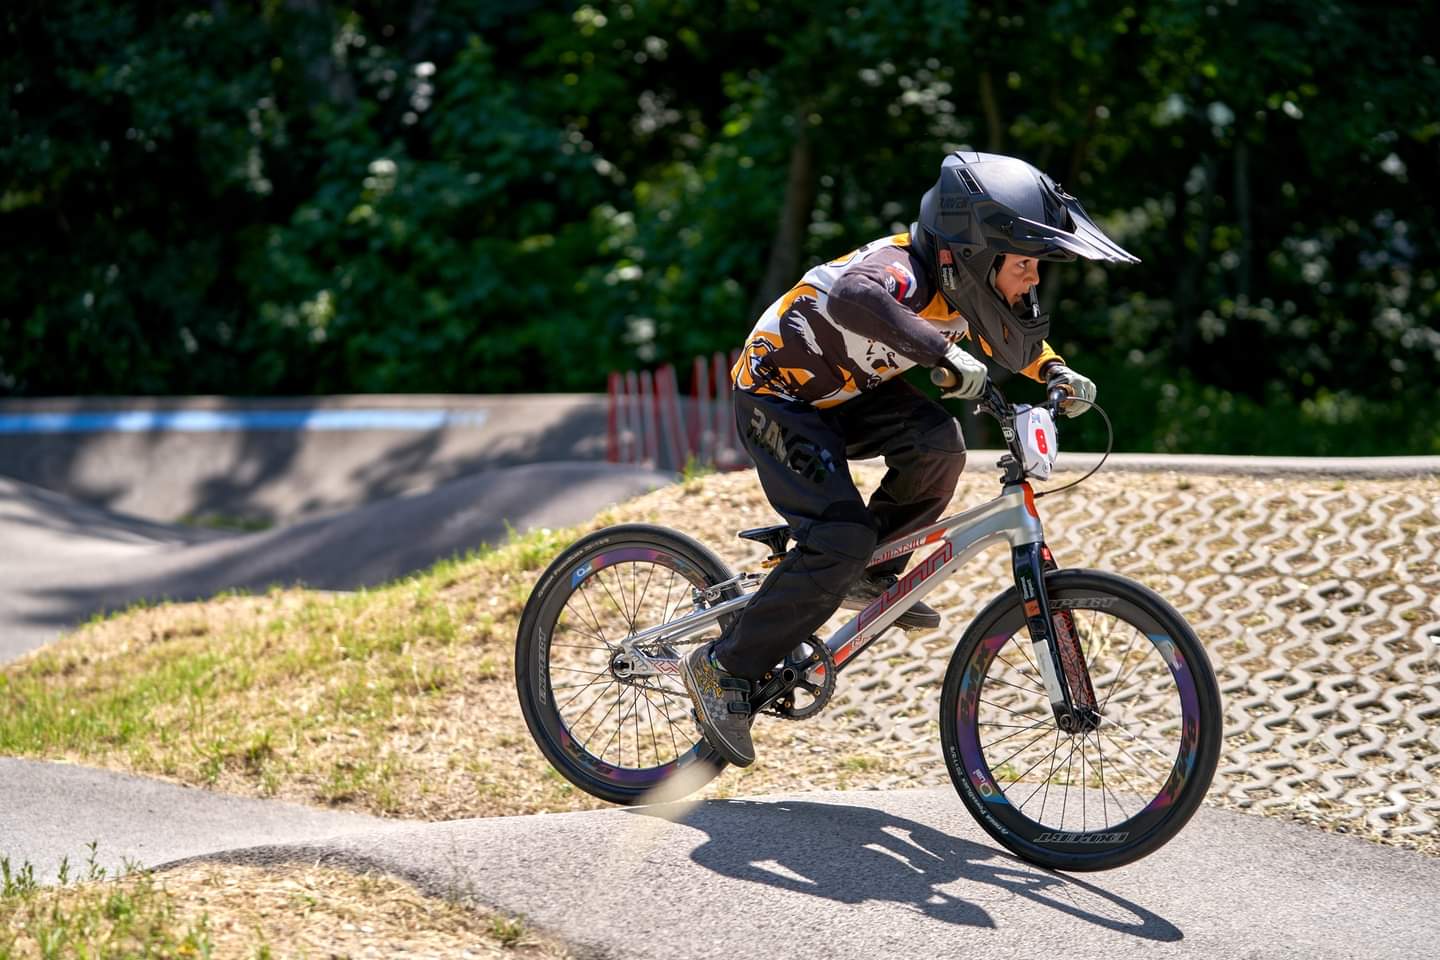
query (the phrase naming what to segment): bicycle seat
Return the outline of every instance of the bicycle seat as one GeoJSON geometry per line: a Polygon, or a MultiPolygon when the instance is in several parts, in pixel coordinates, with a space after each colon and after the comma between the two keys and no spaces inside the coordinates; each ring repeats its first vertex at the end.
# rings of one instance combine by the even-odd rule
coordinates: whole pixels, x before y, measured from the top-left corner
{"type": "Polygon", "coordinates": [[[772,556],[777,556],[786,553],[786,544],[790,536],[790,529],[787,523],[744,530],[737,533],[740,538],[751,540],[764,544],[770,549],[772,556]]]}

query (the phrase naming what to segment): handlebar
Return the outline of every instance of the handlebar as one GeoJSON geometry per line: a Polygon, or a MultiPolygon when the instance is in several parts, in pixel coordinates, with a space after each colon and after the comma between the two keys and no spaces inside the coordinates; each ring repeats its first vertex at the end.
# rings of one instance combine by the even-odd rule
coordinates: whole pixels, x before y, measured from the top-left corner
{"type": "Polygon", "coordinates": [[[943,366],[937,366],[930,369],[930,378],[932,383],[944,389],[949,389],[958,385],[958,377],[950,370],[943,366]]]}
{"type": "MultiPolygon", "coordinates": [[[[1009,403],[994,382],[986,377],[977,411],[987,413],[999,421],[1009,452],[998,464],[1004,471],[1003,484],[1017,483],[1025,479],[1024,456],[1015,427],[1018,409],[1009,403]]],[[[1072,489],[1096,473],[1107,459],[1113,446],[1114,432],[1108,416],[1100,406],[1092,401],[1088,403],[1103,419],[1109,435],[1105,452],[1094,466],[1080,478],[1062,486],[1035,493],[1036,498],[1072,489]]],[[[1046,401],[1043,405],[1057,426],[1061,405],[1073,397],[1073,392],[1066,387],[1058,386],[1047,390],[1046,401]]],[[[958,385],[958,377],[948,367],[941,366],[930,369],[931,382],[944,389],[950,389],[958,385]]]]}
{"type": "MultiPolygon", "coordinates": [[[[992,380],[987,378],[981,397],[980,410],[989,414],[1004,423],[1008,420],[1013,421],[1014,410],[992,380]]],[[[1072,397],[1071,391],[1063,387],[1054,387],[1047,392],[1047,399],[1044,405],[1054,419],[1058,419],[1061,404],[1072,397]]],[[[958,378],[953,371],[943,366],[931,368],[930,375],[931,382],[943,389],[950,389],[958,385],[958,378]]]]}
{"type": "MultiPolygon", "coordinates": [[[[987,413],[999,421],[1010,454],[996,464],[1005,472],[1001,482],[1007,485],[1020,482],[1026,479],[1025,459],[1016,428],[1018,409],[1010,404],[992,380],[986,377],[976,411],[987,413]]],[[[1088,406],[1094,409],[1104,421],[1108,434],[1108,438],[1105,452],[1094,466],[1080,478],[1062,486],[1034,493],[1036,498],[1072,489],[1094,475],[1106,461],[1113,447],[1114,431],[1109,418],[1098,404],[1089,401],[1088,406]]],[[[1047,389],[1046,401],[1043,405],[1058,428],[1059,415],[1062,404],[1074,397],[1073,391],[1063,385],[1047,389]]],[[[951,389],[958,385],[958,376],[944,365],[930,369],[930,380],[943,389],[951,389]]]]}

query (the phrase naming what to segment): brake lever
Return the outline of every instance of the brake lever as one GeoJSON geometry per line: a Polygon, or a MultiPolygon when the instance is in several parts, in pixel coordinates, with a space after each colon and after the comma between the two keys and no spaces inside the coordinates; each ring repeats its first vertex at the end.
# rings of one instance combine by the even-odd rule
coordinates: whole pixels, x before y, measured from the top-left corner
{"type": "Polygon", "coordinates": [[[1072,398],[1073,394],[1064,387],[1054,387],[1047,392],[1047,400],[1045,406],[1051,416],[1052,420],[1058,421],[1061,414],[1061,405],[1066,401],[1072,398]]]}
{"type": "Polygon", "coordinates": [[[1008,402],[992,380],[987,379],[983,396],[976,409],[977,413],[985,413],[991,416],[1003,425],[1007,421],[1010,411],[1008,402]]]}

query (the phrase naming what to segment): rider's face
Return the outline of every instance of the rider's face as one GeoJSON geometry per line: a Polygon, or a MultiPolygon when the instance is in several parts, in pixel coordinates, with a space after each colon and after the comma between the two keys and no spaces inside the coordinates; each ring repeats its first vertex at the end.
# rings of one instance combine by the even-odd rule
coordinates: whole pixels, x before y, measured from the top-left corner
{"type": "Polygon", "coordinates": [[[1035,258],[1012,255],[1002,255],[996,272],[995,285],[1000,294],[1012,305],[1018,304],[1021,298],[1039,283],[1038,262],[1035,258]]]}

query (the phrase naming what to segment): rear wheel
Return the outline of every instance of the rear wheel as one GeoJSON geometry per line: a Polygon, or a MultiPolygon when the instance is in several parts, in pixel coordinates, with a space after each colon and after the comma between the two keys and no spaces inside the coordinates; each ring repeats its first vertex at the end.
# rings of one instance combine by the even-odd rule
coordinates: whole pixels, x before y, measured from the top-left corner
{"type": "Polygon", "coordinates": [[[1168,842],[1198,808],[1212,779],[1222,739],[1219,688],[1205,653],[1190,627],[1168,603],[1145,587],[1116,575],[1064,569],[1046,575],[1046,588],[1054,615],[1069,614],[1092,680],[1101,718],[1095,729],[1073,734],[1060,730],[1043,685],[1017,593],[1012,588],[982,611],[960,642],[946,674],[941,699],[942,746],[952,781],[967,807],[991,836],[1021,857],[1046,867],[1068,870],[1106,870],[1141,858],[1168,842]]]}
{"type": "MultiPolygon", "coordinates": [[[[641,803],[654,788],[685,770],[687,787],[698,788],[717,774],[725,763],[700,736],[691,716],[691,701],[678,676],[678,660],[695,645],[718,637],[719,625],[676,644],[652,644],[641,649],[661,670],[630,662],[619,643],[623,638],[694,612],[694,593],[732,578],[729,569],[711,551],[689,537],[667,528],[634,524],[606,528],[581,539],[559,556],[542,575],[523,612],[516,644],[516,681],[523,714],[536,743],[558,772],[585,792],[614,803],[641,803]]],[[[739,594],[733,585],[716,599],[728,599],[739,594]]]]}

